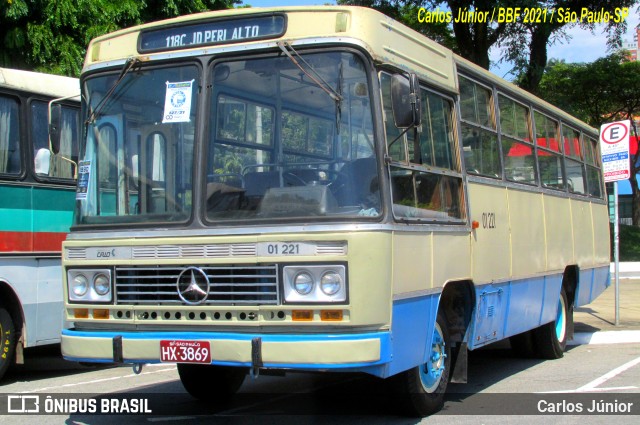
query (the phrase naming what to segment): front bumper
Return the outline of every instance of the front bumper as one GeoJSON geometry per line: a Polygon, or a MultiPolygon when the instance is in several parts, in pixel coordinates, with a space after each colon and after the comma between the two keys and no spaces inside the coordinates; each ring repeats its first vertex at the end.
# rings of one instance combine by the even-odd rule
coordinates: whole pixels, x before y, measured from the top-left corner
{"type": "Polygon", "coordinates": [[[252,340],[259,338],[261,342],[259,357],[264,368],[281,368],[307,370],[353,370],[379,366],[391,362],[391,340],[389,332],[380,332],[349,334],[256,334],[193,332],[142,332],[81,331],[73,329],[67,329],[62,332],[62,355],[67,360],[87,362],[160,363],[160,340],[181,340],[208,341],[211,348],[211,364],[233,366],[255,366],[252,362],[252,358],[256,359],[255,346],[252,350],[252,340]]]}

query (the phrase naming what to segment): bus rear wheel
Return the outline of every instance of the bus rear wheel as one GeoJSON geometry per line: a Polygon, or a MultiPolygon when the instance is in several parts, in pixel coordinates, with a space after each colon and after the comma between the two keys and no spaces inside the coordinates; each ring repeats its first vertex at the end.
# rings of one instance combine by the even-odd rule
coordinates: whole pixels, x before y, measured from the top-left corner
{"type": "Polygon", "coordinates": [[[415,417],[423,417],[438,412],[443,407],[445,394],[449,379],[451,364],[451,348],[448,330],[444,316],[439,313],[432,337],[431,351],[427,362],[397,375],[391,378],[394,391],[399,406],[403,414],[415,417]]]}
{"type": "Polygon", "coordinates": [[[532,337],[537,354],[539,358],[548,359],[557,359],[562,357],[567,344],[568,332],[573,322],[573,307],[569,305],[566,293],[564,288],[562,288],[558,302],[557,310],[555,320],[532,330],[532,337]]]}
{"type": "Polygon", "coordinates": [[[2,378],[12,363],[15,350],[15,328],[11,316],[4,308],[0,308],[0,376],[0,380],[2,378]]]}
{"type": "Polygon", "coordinates": [[[239,390],[245,378],[247,371],[245,368],[222,366],[191,364],[183,364],[179,363],[177,367],[181,382],[185,389],[190,395],[199,400],[215,402],[226,402],[239,390]]]}

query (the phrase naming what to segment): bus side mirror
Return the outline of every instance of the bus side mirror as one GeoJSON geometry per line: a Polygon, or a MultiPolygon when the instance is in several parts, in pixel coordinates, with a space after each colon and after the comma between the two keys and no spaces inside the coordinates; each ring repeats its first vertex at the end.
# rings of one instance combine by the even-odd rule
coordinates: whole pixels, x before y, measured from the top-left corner
{"type": "Polygon", "coordinates": [[[399,128],[419,127],[421,123],[421,106],[419,81],[417,75],[412,73],[408,75],[394,74],[391,80],[391,93],[392,107],[395,126],[399,128]]]}
{"type": "Polygon", "coordinates": [[[57,104],[50,104],[49,109],[49,138],[50,144],[49,148],[54,154],[58,154],[60,149],[60,142],[61,132],[60,132],[62,121],[62,107],[59,103],[57,104]]]}

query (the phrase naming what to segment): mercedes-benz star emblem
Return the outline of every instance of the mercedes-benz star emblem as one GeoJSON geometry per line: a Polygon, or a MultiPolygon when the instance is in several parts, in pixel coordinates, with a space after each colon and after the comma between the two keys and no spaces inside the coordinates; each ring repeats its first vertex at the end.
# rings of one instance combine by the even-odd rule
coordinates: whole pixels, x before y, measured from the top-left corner
{"type": "Polygon", "coordinates": [[[186,303],[192,305],[197,305],[202,303],[207,299],[210,289],[210,283],[206,274],[202,269],[195,267],[188,267],[181,272],[177,280],[177,291],[180,298],[186,303]]]}

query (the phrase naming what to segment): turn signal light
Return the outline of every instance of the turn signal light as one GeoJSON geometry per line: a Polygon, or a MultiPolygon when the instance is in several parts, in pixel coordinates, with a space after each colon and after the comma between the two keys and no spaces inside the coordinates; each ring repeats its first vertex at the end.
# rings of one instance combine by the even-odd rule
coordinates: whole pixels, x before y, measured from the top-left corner
{"type": "Polygon", "coordinates": [[[108,319],[109,317],[109,310],[105,309],[97,309],[93,310],[93,318],[96,319],[108,319]]]}
{"type": "Polygon", "coordinates": [[[322,310],[321,313],[321,320],[324,321],[342,321],[343,319],[343,314],[342,310],[322,310]]]}
{"type": "Polygon", "coordinates": [[[86,319],[89,317],[89,313],[88,309],[74,309],[74,318],[79,319],[86,319]]]}
{"type": "Polygon", "coordinates": [[[295,321],[312,321],[313,319],[313,311],[311,310],[293,310],[292,313],[292,320],[295,321]]]}

